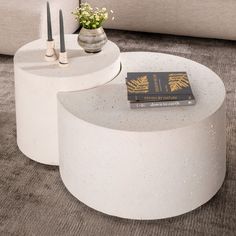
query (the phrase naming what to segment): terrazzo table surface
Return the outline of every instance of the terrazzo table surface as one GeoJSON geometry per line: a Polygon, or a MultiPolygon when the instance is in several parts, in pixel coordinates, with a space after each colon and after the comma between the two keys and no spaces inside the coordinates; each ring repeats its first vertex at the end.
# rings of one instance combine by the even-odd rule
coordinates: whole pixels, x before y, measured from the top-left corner
{"type": "Polygon", "coordinates": [[[110,215],[134,219],[154,219],[167,218],[188,212],[200,206],[213,197],[222,185],[225,175],[226,167],[225,112],[225,90],[223,82],[215,73],[206,67],[190,60],[183,58],[165,54],[140,52],[123,53],[121,57],[122,70],[119,76],[104,86],[80,92],[63,92],[58,94],[58,113],[60,169],[62,179],[65,185],[72,194],[90,207],[110,215]],[[187,72],[197,102],[195,106],[174,107],[132,110],[128,106],[125,80],[127,72],[153,72],[176,71],[187,72]]]}
{"type": "MultiPolygon", "coordinates": [[[[57,101],[56,96],[59,91],[71,91],[88,89],[102,85],[113,79],[120,72],[120,51],[116,44],[109,41],[104,47],[101,53],[95,54],[88,54],[77,44],[77,35],[66,35],[66,46],[68,54],[69,64],[68,68],[62,68],[58,66],[58,62],[46,62],[44,58],[46,47],[46,42],[41,39],[28,44],[19,49],[14,58],[15,86],[16,107],[17,127],[17,143],[21,151],[30,158],[40,163],[52,165],[58,165],[58,148],[57,115],[57,101]]],[[[58,53],[59,41],[56,36],[56,48],[58,53]]]]}

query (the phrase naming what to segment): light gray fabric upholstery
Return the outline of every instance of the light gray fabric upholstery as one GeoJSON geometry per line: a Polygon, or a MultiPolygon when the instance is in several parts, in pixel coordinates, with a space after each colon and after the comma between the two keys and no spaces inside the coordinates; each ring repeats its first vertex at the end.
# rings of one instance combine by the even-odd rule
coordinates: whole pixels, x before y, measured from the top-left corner
{"type": "Polygon", "coordinates": [[[142,0],[131,0],[127,1],[109,0],[89,0],[90,3],[95,6],[105,6],[110,9],[114,10],[116,19],[114,22],[109,22],[105,25],[109,28],[131,30],[149,32],[156,32],[160,33],[182,35],[215,38],[236,40],[236,0],[228,0],[224,1],[220,0],[142,0]]]}
{"type": "MultiPolygon", "coordinates": [[[[236,40],[236,0],[230,0],[225,1],[217,0],[207,0],[203,1],[195,0],[148,0],[144,1],[136,0],[123,1],[111,0],[90,0],[89,2],[95,6],[104,6],[115,11],[115,21],[110,21],[104,26],[108,28],[160,33],[181,35],[203,37],[227,39],[236,40]]],[[[25,43],[41,37],[46,31],[46,13],[45,6],[46,0],[0,0],[0,53],[5,54],[14,54],[17,49],[25,43]]],[[[79,0],[50,0],[53,20],[53,25],[54,33],[58,35],[58,10],[62,7],[65,17],[65,29],[66,33],[72,33],[78,26],[71,15],[71,11],[79,5],[79,0]]]]}
{"type": "MultiPolygon", "coordinates": [[[[17,49],[26,43],[41,37],[45,35],[47,31],[46,28],[46,0],[0,0],[0,53],[5,54],[14,54],[17,49]]],[[[64,16],[65,32],[70,33],[74,32],[78,27],[78,25],[71,14],[72,10],[79,5],[79,0],[50,0],[51,7],[51,11],[53,26],[53,30],[54,34],[58,34],[59,30],[58,21],[58,14],[59,9],[63,9],[64,16]]]]}

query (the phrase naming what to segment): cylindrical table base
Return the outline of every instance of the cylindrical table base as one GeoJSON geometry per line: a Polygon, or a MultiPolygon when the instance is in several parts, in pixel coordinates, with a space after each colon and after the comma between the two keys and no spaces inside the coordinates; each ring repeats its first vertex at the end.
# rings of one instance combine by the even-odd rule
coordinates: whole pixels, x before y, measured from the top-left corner
{"type": "Polygon", "coordinates": [[[177,129],[148,132],[131,132],[100,127],[79,119],[68,111],[59,103],[60,170],[62,179],[69,191],[77,198],[90,207],[107,214],[120,217],[134,219],[158,219],[176,216],[190,211],[204,204],[215,195],[222,185],[226,173],[225,105],[208,118],[192,125],[177,129]]]}

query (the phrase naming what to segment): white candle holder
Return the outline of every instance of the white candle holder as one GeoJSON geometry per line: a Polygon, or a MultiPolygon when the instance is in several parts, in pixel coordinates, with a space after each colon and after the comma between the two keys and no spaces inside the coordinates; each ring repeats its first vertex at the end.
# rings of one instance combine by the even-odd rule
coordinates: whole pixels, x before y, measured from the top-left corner
{"type": "Polygon", "coordinates": [[[62,52],[64,53],[60,52],[59,55],[59,66],[62,67],[67,67],[68,65],[68,59],[67,52],[62,52]]]}
{"type": "Polygon", "coordinates": [[[47,41],[47,48],[45,56],[45,60],[48,62],[52,62],[57,60],[58,59],[55,49],[55,41],[53,40],[51,41],[47,41]]]}

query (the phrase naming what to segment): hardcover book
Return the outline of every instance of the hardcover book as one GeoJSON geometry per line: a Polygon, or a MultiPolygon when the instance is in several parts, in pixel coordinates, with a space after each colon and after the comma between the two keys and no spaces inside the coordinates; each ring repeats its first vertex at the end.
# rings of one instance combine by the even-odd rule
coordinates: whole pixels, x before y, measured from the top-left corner
{"type": "Polygon", "coordinates": [[[147,72],[145,73],[128,73],[126,80],[127,87],[128,93],[128,100],[133,102],[138,101],[148,102],[151,101],[171,101],[190,100],[194,100],[194,96],[191,88],[187,73],[185,72],[157,72],[155,73],[147,72]]]}

